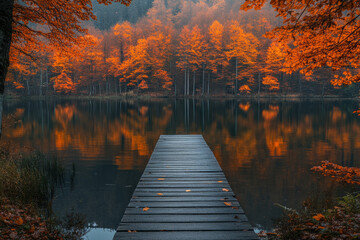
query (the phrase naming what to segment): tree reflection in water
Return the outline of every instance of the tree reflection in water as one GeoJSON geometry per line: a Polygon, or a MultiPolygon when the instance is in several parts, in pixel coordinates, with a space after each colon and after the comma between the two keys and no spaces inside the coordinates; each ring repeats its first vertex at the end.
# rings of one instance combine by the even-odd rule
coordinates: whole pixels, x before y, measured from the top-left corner
{"type": "Polygon", "coordinates": [[[5,103],[5,114],[13,114],[20,120],[13,126],[4,129],[3,138],[21,146],[33,146],[46,153],[56,153],[68,168],[76,167],[76,177],[67,183],[67,187],[58,193],[54,202],[55,211],[60,214],[68,209],[74,208],[86,215],[90,225],[96,223],[98,227],[115,229],[120,221],[123,213],[160,134],[202,134],[221,165],[232,187],[252,224],[267,229],[272,228],[272,219],[280,215],[281,210],[272,204],[277,203],[294,208],[298,207],[306,197],[325,191],[337,195],[347,189],[329,180],[312,173],[309,168],[325,160],[348,166],[360,166],[354,157],[360,154],[360,120],[351,112],[358,107],[358,102],[348,101],[277,101],[263,100],[257,101],[241,100],[175,99],[155,100],[73,100],[10,102],[5,103]]]}

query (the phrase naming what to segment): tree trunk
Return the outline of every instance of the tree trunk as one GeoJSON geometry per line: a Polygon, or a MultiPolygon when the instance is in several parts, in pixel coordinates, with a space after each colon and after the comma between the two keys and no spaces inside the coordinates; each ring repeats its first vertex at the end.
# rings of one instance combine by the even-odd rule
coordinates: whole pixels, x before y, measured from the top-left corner
{"type": "Polygon", "coordinates": [[[30,88],[29,84],[29,80],[27,77],[26,81],[27,85],[27,94],[29,97],[30,93],[30,88]]]}
{"type": "Polygon", "coordinates": [[[174,78],[174,92],[175,98],[177,95],[177,80],[175,76],[174,78]]]}
{"type": "Polygon", "coordinates": [[[238,57],[236,57],[236,64],[235,79],[235,85],[234,94],[236,95],[238,91],[238,57]]]}
{"type": "Polygon", "coordinates": [[[43,78],[43,70],[41,66],[40,73],[40,81],[39,92],[39,96],[42,96],[42,92],[43,78]]]}
{"type": "Polygon", "coordinates": [[[46,95],[48,95],[48,90],[49,82],[48,71],[48,67],[46,67],[45,75],[46,81],[46,95]]]}
{"type": "Polygon", "coordinates": [[[301,74],[299,71],[299,76],[298,80],[299,84],[299,92],[301,96],[302,94],[302,87],[301,78],[301,74]]]}
{"type": "Polygon", "coordinates": [[[0,2],[0,33],[0,92],[1,98],[4,93],[4,85],[7,72],[9,64],[9,54],[11,42],[12,32],[13,7],[14,1],[12,0],[3,0],[1,1],[0,2]]]}
{"type": "Polygon", "coordinates": [[[191,94],[190,93],[190,85],[189,87],[190,83],[190,70],[188,67],[187,81],[187,95],[191,94]]]}
{"type": "Polygon", "coordinates": [[[195,82],[196,78],[195,80],[196,76],[196,71],[194,71],[193,80],[193,98],[195,95],[195,82]]]}
{"type": "Polygon", "coordinates": [[[3,94],[0,94],[0,137],[1,139],[2,129],[2,120],[3,106],[3,94]]]}
{"type": "Polygon", "coordinates": [[[9,64],[9,54],[11,42],[12,32],[13,8],[14,0],[2,0],[0,3],[0,136],[1,138],[2,123],[3,101],[4,89],[4,85],[9,64]]]}
{"type": "Polygon", "coordinates": [[[260,96],[261,84],[261,76],[260,78],[261,73],[259,71],[258,76],[258,96],[260,96]]]}
{"type": "Polygon", "coordinates": [[[187,83],[186,85],[187,81],[187,69],[185,69],[185,73],[183,74],[185,74],[184,83],[184,96],[186,96],[186,90],[187,86],[186,88],[187,83]]]}
{"type": "Polygon", "coordinates": [[[203,71],[202,86],[202,95],[204,95],[205,87],[205,65],[203,62],[203,71]]]}
{"type": "Polygon", "coordinates": [[[210,92],[210,81],[211,73],[209,70],[208,76],[208,80],[207,91],[208,96],[210,92]]]}

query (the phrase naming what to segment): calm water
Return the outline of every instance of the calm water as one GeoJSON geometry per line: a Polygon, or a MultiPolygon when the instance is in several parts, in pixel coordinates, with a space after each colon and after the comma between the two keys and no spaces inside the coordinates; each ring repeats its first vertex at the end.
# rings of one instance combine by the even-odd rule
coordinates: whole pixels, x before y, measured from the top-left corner
{"type": "Polygon", "coordinates": [[[58,155],[68,170],[65,187],[58,190],[54,203],[54,210],[59,216],[74,210],[85,215],[89,223],[88,239],[111,239],[160,134],[176,134],[193,133],[202,134],[218,160],[251,223],[260,229],[272,229],[274,219],[281,215],[281,210],[273,204],[277,203],[298,209],[303,201],[309,196],[321,198],[326,195],[340,195],[349,189],[311,172],[310,168],[323,160],[327,160],[344,165],[360,167],[360,118],[351,113],[359,107],[359,103],[354,101],[289,101],[203,100],[178,100],[118,101],[74,100],[6,102],[5,107],[5,114],[10,114],[21,120],[14,126],[4,129],[4,139],[10,140],[16,145],[34,147],[46,153],[58,155]]]}

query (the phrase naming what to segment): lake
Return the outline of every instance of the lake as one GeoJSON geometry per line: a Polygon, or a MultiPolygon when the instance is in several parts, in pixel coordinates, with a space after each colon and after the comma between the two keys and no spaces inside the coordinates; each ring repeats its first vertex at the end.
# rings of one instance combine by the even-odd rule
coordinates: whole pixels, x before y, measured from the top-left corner
{"type": "Polygon", "coordinates": [[[343,165],[360,167],[360,118],[352,112],[360,107],[358,101],[332,100],[295,100],[291,101],[264,99],[257,100],[183,99],[155,99],[143,100],[129,99],[127,100],[81,100],[9,101],[5,102],[4,113],[20,120],[16,124],[3,129],[3,139],[11,141],[14,146],[29,146],[51,155],[57,155],[67,170],[64,187],[57,190],[53,205],[55,213],[61,216],[73,210],[86,216],[89,227],[88,239],[111,239],[158,139],[161,134],[202,134],[222,167],[231,186],[252,225],[259,229],[272,230],[273,220],[281,215],[282,209],[273,204],[277,203],[293,208],[299,208],[304,200],[310,197],[321,199],[331,196],[340,196],[351,189],[312,172],[310,168],[323,160],[327,160],[343,165]]]}

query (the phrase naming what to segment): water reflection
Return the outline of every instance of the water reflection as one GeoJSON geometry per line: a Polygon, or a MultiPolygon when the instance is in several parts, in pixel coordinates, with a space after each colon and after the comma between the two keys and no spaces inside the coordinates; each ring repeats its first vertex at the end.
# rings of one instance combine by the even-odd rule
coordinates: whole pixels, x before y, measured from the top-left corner
{"type": "Polygon", "coordinates": [[[4,138],[22,146],[33,146],[46,153],[57,153],[69,169],[74,162],[76,172],[75,179],[70,180],[70,175],[65,189],[59,191],[54,202],[55,211],[62,214],[73,208],[86,215],[90,224],[96,223],[98,228],[115,229],[118,224],[160,134],[202,133],[225,172],[234,191],[253,225],[258,225],[263,228],[272,228],[272,218],[276,217],[282,212],[272,204],[278,203],[291,207],[298,207],[306,197],[327,190],[336,195],[345,188],[310,172],[310,167],[326,160],[349,166],[360,166],[355,157],[360,154],[360,120],[351,112],[358,107],[358,103],[353,101],[261,101],[190,99],[178,99],[139,101],[134,100],[118,101],[71,100],[46,101],[7,102],[5,108],[6,114],[12,114],[21,120],[16,125],[4,130],[4,138]]]}

